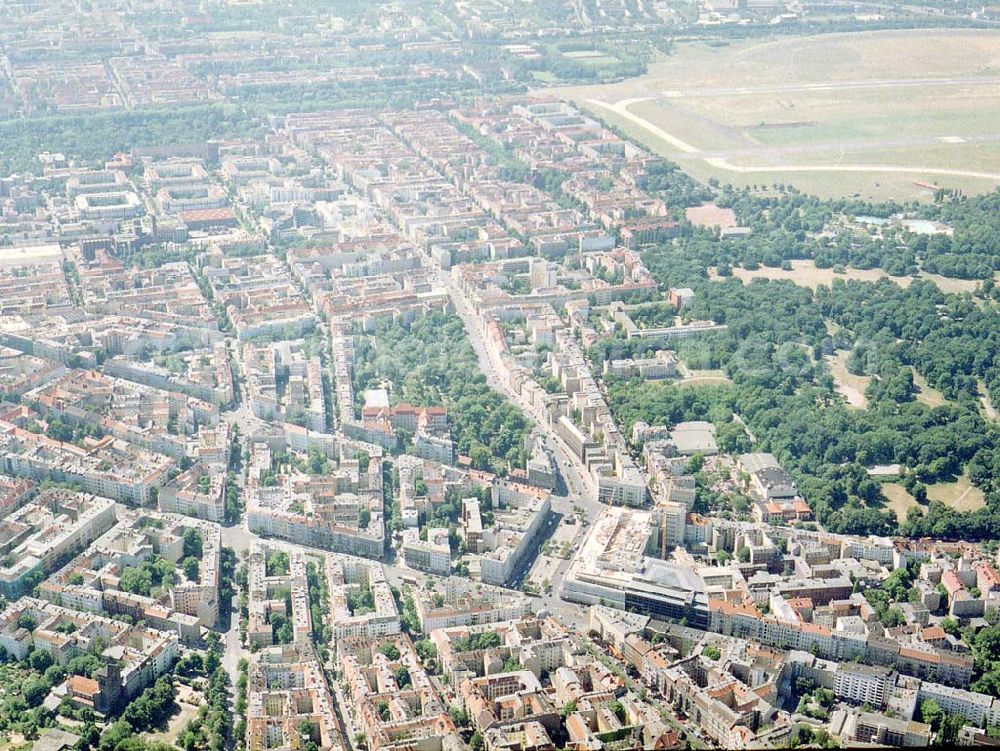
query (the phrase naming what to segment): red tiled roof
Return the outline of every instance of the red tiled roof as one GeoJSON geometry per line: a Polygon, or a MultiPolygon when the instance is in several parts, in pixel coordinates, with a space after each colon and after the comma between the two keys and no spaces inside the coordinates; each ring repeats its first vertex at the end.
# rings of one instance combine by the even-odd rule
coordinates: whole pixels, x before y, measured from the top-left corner
{"type": "Polygon", "coordinates": [[[87,697],[91,697],[99,692],[99,684],[93,679],[78,675],[73,675],[67,681],[67,688],[74,694],[87,697]]]}

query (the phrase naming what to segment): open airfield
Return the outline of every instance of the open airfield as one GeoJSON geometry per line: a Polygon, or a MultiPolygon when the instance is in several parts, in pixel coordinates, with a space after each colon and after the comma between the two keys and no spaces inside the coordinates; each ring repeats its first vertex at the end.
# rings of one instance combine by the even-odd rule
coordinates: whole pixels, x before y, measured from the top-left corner
{"type": "Polygon", "coordinates": [[[545,90],[563,96],[676,162],[696,177],[743,185],[787,183],[824,197],[857,196],[874,199],[931,198],[936,185],[983,193],[1000,185],[1000,31],[936,30],[840,34],[724,44],[678,43],[673,54],[655,60],[646,75],[614,84],[545,90]]]}

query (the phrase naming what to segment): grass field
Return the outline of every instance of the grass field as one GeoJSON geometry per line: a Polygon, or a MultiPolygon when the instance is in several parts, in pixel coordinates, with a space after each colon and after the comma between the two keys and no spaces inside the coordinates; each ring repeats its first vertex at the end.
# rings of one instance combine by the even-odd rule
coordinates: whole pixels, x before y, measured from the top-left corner
{"type": "Polygon", "coordinates": [[[847,350],[838,352],[835,356],[827,356],[825,360],[830,370],[834,380],[837,392],[844,396],[850,406],[859,409],[867,408],[868,404],[867,399],[864,394],[867,387],[871,380],[871,376],[860,376],[852,374],[847,370],[846,362],[850,354],[847,350]]]}
{"type": "Polygon", "coordinates": [[[928,499],[938,501],[958,511],[972,511],[985,507],[985,500],[983,492],[972,484],[966,475],[962,475],[957,481],[950,483],[939,483],[928,486],[928,499]]]}
{"type": "Polygon", "coordinates": [[[913,373],[914,383],[917,389],[916,400],[932,408],[946,404],[947,400],[941,392],[929,385],[924,377],[919,374],[914,369],[913,373]]]}
{"type": "Polygon", "coordinates": [[[720,385],[727,385],[733,382],[722,369],[692,369],[688,367],[686,363],[680,362],[678,369],[681,378],[675,382],[679,386],[720,385]]]}
{"type": "Polygon", "coordinates": [[[978,386],[983,413],[988,420],[995,421],[1000,420],[1000,416],[991,399],[986,386],[982,380],[979,379],[978,386]]]}
{"type": "MultiPolygon", "coordinates": [[[[738,267],[732,269],[733,275],[745,283],[757,278],[763,278],[777,280],[789,280],[801,286],[816,290],[818,286],[832,286],[834,279],[867,281],[873,282],[885,277],[905,288],[912,282],[913,276],[894,277],[879,269],[866,270],[849,268],[842,273],[838,273],[831,268],[825,269],[817,268],[812,260],[792,260],[790,270],[762,266],[754,270],[749,270],[738,267]]],[[[932,281],[943,291],[949,293],[958,293],[975,291],[979,281],[949,278],[938,275],[921,272],[920,277],[932,281]]],[[[710,274],[715,278],[713,269],[710,274]]]]}
{"type": "Polygon", "coordinates": [[[881,490],[886,502],[886,508],[893,511],[899,521],[903,521],[906,517],[908,509],[918,505],[914,498],[900,483],[889,483],[881,484],[881,490]]]}
{"type": "Polygon", "coordinates": [[[191,719],[196,716],[200,704],[203,700],[201,692],[197,691],[186,685],[180,684],[177,687],[177,700],[180,710],[170,718],[167,728],[163,731],[147,733],[143,736],[147,739],[169,744],[176,744],[178,738],[191,719]]]}
{"type": "Polygon", "coordinates": [[[689,372],[686,376],[677,382],[677,386],[721,385],[727,385],[732,384],[732,380],[721,370],[694,370],[689,372]]]}
{"type": "MultiPolygon", "coordinates": [[[[927,489],[928,499],[940,502],[959,512],[973,511],[985,507],[985,500],[982,491],[972,485],[967,476],[963,475],[954,482],[929,485],[927,489]]],[[[909,508],[919,505],[912,495],[899,483],[888,482],[881,485],[886,508],[893,511],[901,522],[905,518],[909,508]]]]}
{"type": "Polygon", "coordinates": [[[922,183],[982,192],[1000,184],[1000,31],[918,30],[841,34],[740,42],[721,47],[695,42],[680,44],[672,56],[657,58],[644,76],[609,85],[561,88],[555,91],[676,161],[696,177],[748,185],[784,182],[823,196],[859,195],[865,198],[929,198],[934,191],[922,183]]]}

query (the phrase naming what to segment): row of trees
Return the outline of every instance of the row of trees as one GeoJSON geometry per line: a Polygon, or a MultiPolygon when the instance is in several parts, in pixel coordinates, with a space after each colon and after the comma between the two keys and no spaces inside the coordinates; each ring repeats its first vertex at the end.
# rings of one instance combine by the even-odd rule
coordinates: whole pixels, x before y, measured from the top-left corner
{"type": "Polygon", "coordinates": [[[329,594],[327,582],[323,572],[316,562],[310,561],[307,565],[307,583],[312,624],[312,639],[321,660],[325,662],[329,650],[328,645],[332,637],[332,633],[323,614],[329,612],[329,594]]]}
{"type": "Polygon", "coordinates": [[[204,702],[199,708],[196,716],[191,719],[179,738],[179,745],[185,751],[223,751],[230,746],[233,737],[233,724],[229,704],[230,679],[221,663],[222,649],[221,639],[213,633],[207,644],[208,648],[205,660],[205,673],[208,679],[204,692],[204,702]]]}

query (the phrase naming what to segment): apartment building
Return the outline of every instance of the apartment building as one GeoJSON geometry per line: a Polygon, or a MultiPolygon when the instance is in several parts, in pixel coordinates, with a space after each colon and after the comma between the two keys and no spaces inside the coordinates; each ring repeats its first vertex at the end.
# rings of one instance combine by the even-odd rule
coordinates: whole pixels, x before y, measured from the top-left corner
{"type": "Polygon", "coordinates": [[[296,642],[292,644],[266,646],[250,654],[247,693],[247,733],[246,742],[248,751],[292,751],[312,742],[320,751],[343,751],[346,747],[343,741],[343,730],[338,722],[333,698],[321,664],[310,644],[296,642]]]}
{"type": "Polygon", "coordinates": [[[406,565],[411,568],[441,576],[447,576],[451,569],[451,549],[449,539],[449,531],[447,527],[426,527],[427,539],[421,540],[417,529],[405,529],[402,534],[402,544],[401,549],[406,565]]]}
{"type": "Polygon", "coordinates": [[[371,638],[394,635],[400,633],[400,623],[395,601],[381,564],[341,555],[326,554],[324,572],[327,580],[330,600],[330,626],[334,640],[353,638],[371,638]],[[352,595],[361,595],[371,604],[355,608],[352,603],[358,603],[357,597],[352,600],[352,595]]]}
{"type": "Polygon", "coordinates": [[[505,662],[516,661],[520,666],[538,676],[545,672],[550,673],[567,664],[575,651],[568,632],[552,618],[539,619],[529,615],[519,619],[502,622],[448,627],[431,631],[430,638],[437,648],[442,667],[451,677],[454,685],[459,685],[464,678],[499,672],[505,662]]]}
{"type": "Polygon", "coordinates": [[[343,709],[351,714],[354,726],[364,733],[371,749],[425,748],[446,751],[459,751],[464,747],[444,700],[424,670],[415,649],[407,636],[398,633],[373,637],[346,637],[337,641],[337,659],[343,670],[349,705],[343,709]]]}
{"type": "Polygon", "coordinates": [[[257,647],[269,647],[275,644],[289,642],[311,648],[312,623],[307,580],[307,563],[302,553],[291,553],[287,572],[268,572],[268,557],[272,550],[261,545],[250,552],[247,567],[248,616],[247,635],[249,642],[257,647]],[[290,639],[284,639],[276,630],[277,615],[285,623],[290,624],[290,639]]]}
{"type": "Polygon", "coordinates": [[[62,442],[19,427],[30,422],[30,411],[23,407],[9,420],[0,420],[0,469],[8,474],[39,480],[75,483],[90,493],[134,505],[150,506],[157,491],[166,482],[167,474],[175,463],[170,458],[141,449],[112,435],[97,439],[88,439],[84,446],[62,442]]]}
{"type": "Polygon", "coordinates": [[[117,524],[98,538],[82,553],[68,562],[38,587],[39,596],[61,606],[87,612],[126,616],[160,630],[176,633],[182,642],[189,645],[201,643],[202,628],[214,626],[218,620],[221,555],[221,529],[218,525],[171,514],[125,512],[117,524]],[[120,584],[123,572],[156,554],[178,566],[185,557],[186,540],[193,534],[199,547],[197,574],[192,578],[178,570],[175,581],[161,591],[144,595],[122,590],[120,584]]]}
{"type": "Polygon", "coordinates": [[[381,460],[374,456],[363,473],[357,460],[341,459],[337,470],[328,475],[307,475],[297,471],[273,478],[273,484],[253,480],[247,487],[247,519],[250,530],[260,535],[282,539],[302,545],[371,558],[381,558],[384,553],[384,535],[381,460]]]}
{"type": "Polygon", "coordinates": [[[68,678],[67,695],[78,706],[86,706],[104,713],[117,711],[172,668],[178,656],[178,635],[139,626],[130,626],[110,618],[70,610],[41,600],[26,597],[7,606],[0,614],[0,645],[18,659],[24,659],[33,648],[50,653],[57,664],[64,665],[75,655],[101,647],[100,658],[105,665],[96,672],[94,681],[80,681],[76,675],[68,678]],[[18,624],[22,617],[29,617],[36,625],[30,632],[18,624]]]}
{"type": "Polygon", "coordinates": [[[436,629],[467,625],[480,625],[518,619],[531,613],[529,599],[522,594],[508,589],[473,582],[463,577],[450,576],[432,590],[423,588],[417,589],[414,594],[416,611],[422,631],[429,633],[436,629]]]}
{"type": "Polygon", "coordinates": [[[891,672],[881,666],[871,666],[854,663],[841,663],[834,676],[834,690],[837,696],[857,704],[866,704],[878,708],[884,706],[889,688],[892,683],[892,677],[891,672]]]}
{"type": "Polygon", "coordinates": [[[0,519],[4,518],[11,512],[15,510],[30,497],[35,485],[32,481],[22,478],[17,478],[0,475],[0,519]]]}
{"type": "Polygon", "coordinates": [[[158,508],[160,512],[180,514],[221,524],[225,517],[225,505],[226,483],[225,476],[199,462],[180,474],[160,489],[158,495],[158,508]]]}
{"type": "Polygon", "coordinates": [[[0,548],[4,561],[0,567],[0,591],[7,599],[17,599],[44,575],[59,567],[68,558],[85,548],[116,523],[115,504],[109,499],[62,489],[50,489],[43,491],[32,501],[11,514],[0,523],[4,541],[0,548]]]}
{"type": "Polygon", "coordinates": [[[499,484],[494,484],[494,524],[483,529],[479,555],[481,582],[494,585],[505,585],[527,561],[529,556],[536,549],[539,537],[548,526],[551,503],[548,493],[529,486],[512,485],[504,488],[499,484]]]}
{"type": "Polygon", "coordinates": [[[919,722],[901,720],[883,715],[866,712],[860,712],[850,717],[841,734],[850,741],[877,746],[910,747],[925,747],[930,745],[931,727],[919,722]]]}

